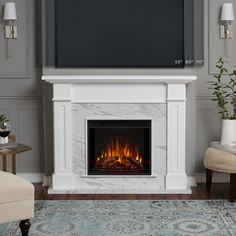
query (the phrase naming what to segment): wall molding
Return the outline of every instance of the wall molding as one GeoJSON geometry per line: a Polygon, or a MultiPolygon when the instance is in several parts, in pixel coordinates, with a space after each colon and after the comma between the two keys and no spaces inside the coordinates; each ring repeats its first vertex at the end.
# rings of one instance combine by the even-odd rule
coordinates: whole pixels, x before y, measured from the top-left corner
{"type": "MultiPolygon", "coordinates": [[[[199,101],[210,101],[215,102],[213,101],[211,100],[216,98],[214,97],[216,96],[206,94],[204,95],[205,94],[200,95],[202,94],[198,95],[196,95],[196,100],[199,101]]],[[[230,100],[228,99],[227,99],[228,101],[230,100]]]]}
{"type": "Polygon", "coordinates": [[[0,96],[0,100],[43,100],[43,96],[0,96]]]}
{"type": "Polygon", "coordinates": [[[209,57],[208,64],[208,71],[209,75],[212,75],[214,73],[215,69],[213,69],[212,62],[213,51],[212,48],[213,50],[212,46],[213,47],[212,43],[211,39],[212,41],[213,30],[212,24],[213,18],[213,10],[212,8],[213,0],[209,0],[208,5],[209,3],[208,10],[209,8],[208,15],[208,46],[209,44],[208,53],[209,57]]]}
{"type": "Polygon", "coordinates": [[[206,94],[198,94],[200,95],[196,95],[196,99],[197,101],[202,100],[211,101],[214,97],[214,96],[206,94]]]}

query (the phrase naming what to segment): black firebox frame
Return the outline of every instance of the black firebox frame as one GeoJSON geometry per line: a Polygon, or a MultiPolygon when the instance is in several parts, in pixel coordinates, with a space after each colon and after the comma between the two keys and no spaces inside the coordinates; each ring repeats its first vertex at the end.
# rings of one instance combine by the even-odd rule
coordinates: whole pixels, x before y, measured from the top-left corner
{"type": "Polygon", "coordinates": [[[152,149],[151,151],[152,143],[151,134],[151,130],[152,120],[93,120],[89,119],[91,120],[87,120],[87,174],[90,175],[151,175],[152,164],[151,155],[152,149]],[[110,129],[108,128],[114,129],[118,128],[125,129],[125,128],[130,129],[143,129],[144,135],[144,148],[145,170],[139,172],[127,171],[121,172],[117,171],[113,172],[114,171],[108,172],[100,171],[96,169],[96,163],[95,158],[96,160],[95,149],[95,130],[98,129],[110,129]]]}

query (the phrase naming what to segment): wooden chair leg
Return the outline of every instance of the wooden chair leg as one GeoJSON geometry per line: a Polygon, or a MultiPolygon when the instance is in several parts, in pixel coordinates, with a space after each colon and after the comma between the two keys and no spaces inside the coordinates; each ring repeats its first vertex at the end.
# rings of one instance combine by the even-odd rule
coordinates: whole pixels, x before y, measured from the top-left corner
{"type": "Polygon", "coordinates": [[[2,161],[3,159],[3,171],[6,172],[7,170],[7,159],[6,155],[3,155],[2,159],[3,157],[2,161]]]}
{"type": "Polygon", "coordinates": [[[16,156],[14,153],[12,156],[12,172],[15,176],[16,174],[16,156]]]}
{"type": "Polygon", "coordinates": [[[28,236],[29,230],[31,225],[29,219],[25,220],[22,220],[19,225],[20,227],[22,236],[28,236]]]}
{"type": "Polygon", "coordinates": [[[206,184],[207,192],[209,193],[211,189],[212,178],[213,172],[212,170],[208,169],[206,169],[206,184]]]}
{"type": "Polygon", "coordinates": [[[230,202],[235,202],[236,196],[236,174],[230,174],[230,202]]]}

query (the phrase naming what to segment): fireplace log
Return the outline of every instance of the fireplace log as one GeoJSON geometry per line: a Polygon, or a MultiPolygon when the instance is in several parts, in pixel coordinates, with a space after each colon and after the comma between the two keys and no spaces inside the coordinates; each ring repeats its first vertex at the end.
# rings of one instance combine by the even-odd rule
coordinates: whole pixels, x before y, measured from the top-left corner
{"type": "Polygon", "coordinates": [[[108,168],[106,167],[110,167],[120,158],[116,156],[112,158],[106,157],[105,157],[101,160],[97,162],[97,165],[104,169],[108,168]]]}
{"type": "Polygon", "coordinates": [[[134,158],[133,157],[129,157],[131,163],[135,165],[139,168],[143,168],[143,165],[138,161],[134,158]]]}
{"type": "Polygon", "coordinates": [[[107,162],[107,164],[112,163],[118,160],[119,158],[120,157],[116,156],[114,157],[110,160],[107,162]]]}
{"type": "Polygon", "coordinates": [[[97,160],[97,165],[103,165],[101,164],[106,163],[107,159],[108,158],[104,157],[103,158],[98,161],[97,160]]]}
{"type": "Polygon", "coordinates": [[[106,163],[106,166],[111,167],[112,167],[119,158],[120,157],[116,156],[110,160],[106,163]]]}
{"type": "Polygon", "coordinates": [[[124,156],[122,158],[123,162],[122,163],[128,168],[129,168],[133,165],[132,164],[129,159],[130,158],[128,158],[124,156]]]}
{"type": "Polygon", "coordinates": [[[112,167],[117,170],[117,169],[121,170],[125,168],[124,164],[119,162],[120,161],[116,161],[115,163],[114,161],[114,165],[112,167]]]}

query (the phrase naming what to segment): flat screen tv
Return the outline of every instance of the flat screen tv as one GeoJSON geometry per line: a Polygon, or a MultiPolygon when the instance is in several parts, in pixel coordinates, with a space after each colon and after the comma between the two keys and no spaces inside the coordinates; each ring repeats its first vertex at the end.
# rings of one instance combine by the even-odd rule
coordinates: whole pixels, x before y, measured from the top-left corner
{"type": "Polygon", "coordinates": [[[184,67],[184,0],[71,0],[67,1],[63,0],[56,0],[56,67],[90,68],[147,68],[184,67]]]}

